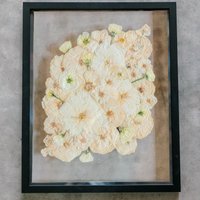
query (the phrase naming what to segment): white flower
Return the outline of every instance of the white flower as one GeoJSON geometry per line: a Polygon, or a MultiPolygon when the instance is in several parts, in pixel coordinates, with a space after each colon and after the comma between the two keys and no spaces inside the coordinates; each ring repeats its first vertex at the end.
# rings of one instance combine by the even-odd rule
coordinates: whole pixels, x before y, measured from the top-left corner
{"type": "Polygon", "coordinates": [[[80,34],[77,40],[77,45],[78,45],[83,47],[87,45],[91,40],[90,36],[88,32],[83,32],[81,36],[80,34]]]}
{"type": "Polygon", "coordinates": [[[135,134],[135,132],[133,128],[131,127],[119,127],[118,129],[120,133],[120,138],[123,143],[125,143],[131,140],[131,139],[135,134]]]}
{"type": "Polygon", "coordinates": [[[89,162],[93,161],[93,157],[89,151],[87,149],[79,158],[81,162],[86,163],[84,162],[89,162]]]}
{"type": "Polygon", "coordinates": [[[132,113],[136,113],[138,109],[139,99],[139,94],[136,88],[131,84],[129,80],[123,80],[117,87],[116,85],[116,89],[118,92],[118,101],[122,106],[124,110],[127,115],[131,115],[132,113]]]}
{"type": "Polygon", "coordinates": [[[111,97],[114,96],[114,92],[111,89],[111,88],[104,86],[100,85],[96,87],[95,88],[91,93],[91,96],[97,101],[95,102],[99,102],[101,104],[108,102],[111,97]]]}
{"type": "Polygon", "coordinates": [[[78,77],[75,72],[71,71],[67,72],[65,72],[60,76],[59,83],[63,90],[68,91],[72,91],[76,90],[79,86],[79,83],[78,79],[79,81],[78,77]]]}
{"type": "Polygon", "coordinates": [[[148,59],[140,59],[138,62],[137,67],[142,69],[146,71],[149,69],[152,69],[153,67],[150,60],[148,59]]]}
{"type": "Polygon", "coordinates": [[[82,53],[81,56],[82,61],[86,64],[89,63],[91,63],[93,58],[94,57],[92,52],[88,53],[82,53]]]}
{"type": "Polygon", "coordinates": [[[132,114],[132,118],[133,117],[135,122],[138,123],[143,122],[145,120],[149,113],[150,112],[147,105],[143,104],[142,103],[139,107],[139,112],[135,113],[137,114],[132,114]]]}
{"type": "Polygon", "coordinates": [[[151,29],[146,23],[141,29],[137,30],[136,29],[136,33],[140,36],[149,36],[151,33],[151,29]]]}
{"type": "Polygon", "coordinates": [[[155,79],[155,75],[153,71],[151,70],[153,69],[148,69],[145,76],[146,76],[146,79],[151,82],[153,82],[155,79]]]}
{"type": "Polygon", "coordinates": [[[49,88],[47,88],[45,92],[46,96],[51,97],[55,96],[54,95],[53,91],[49,88]]]}
{"type": "Polygon", "coordinates": [[[90,67],[96,72],[101,74],[102,75],[106,76],[108,73],[109,68],[110,68],[115,65],[126,67],[125,62],[125,51],[121,48],[115,44],[111,45],[110,46],[109,41],[105,40],[104,43],[103,43],[97,47],[95,51],[93,60],[90,67]]]}
{"type": "Polygon", "coordinates": [[[61,134],[53,137],[53,141],[59,146],[63,146],[64,140],[64,138],[65,134],[61,134]]]}
{"type": "Polygon", "coordinates": [[[116,24],[110,24],[108,28],[109,30],[112,34],[113,35],[115,35],[121,32],[122,30],[122,26],[120,26],[116,24]]]}
{"type": "Polygon", "coordinates": [[[71,41],[65,41],[59,48],[59,50],[63,52],[63,53],[67,53],[72,47],[71,41]]]}
{"type": "Polygon", "coordinates": [[[85,52],[81,54],[81,58],[84,63],[86,66],[89,71],[89,67],[92,61],[94,56],[92,52],[88,53],[85,53],[85,52]]]}
{"type": "Polygon", "coordinates": [[[64,116],[63,120],[65,125],[65,127],[67,130],[69,129],[72,136],[80,133],[83,131],[88,131],[92,132],[92,128],[95,129],[99,129],[103,122],[106,118],[105,113],[101,107],[95,102],[87,92],[80,92],[75,95],[68,97],[67,102],[65,102],[59,111],[64,116]]]}
{"type": "Polygon", "coordinates": [[[97,31],[93,31],[91,34],[91,38],[96,41],[101,45],[104,41],[105,39],[109,40],[109,42],[110,44],[111,36],[109,36],[107,30],[98,31],[97,29],[97,31]]]}

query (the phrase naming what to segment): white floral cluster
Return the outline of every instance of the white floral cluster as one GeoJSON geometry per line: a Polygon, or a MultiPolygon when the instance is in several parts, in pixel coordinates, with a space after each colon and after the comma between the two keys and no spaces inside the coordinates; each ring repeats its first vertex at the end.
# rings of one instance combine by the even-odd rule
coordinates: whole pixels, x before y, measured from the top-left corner
{"type": "Polygon", "coordinates": [[[144,25],[140,30],[123,32],[121,26],[114,24],[109,24],[109,29],[111,37],[106,30],[94,31],[90,34],[84,31],[77,39],[77,46],[73,48],[70,41],[64,43],[59,49],[66,54],[59,56],[55,56],[51,62],[50,69],[51,77],[46,80],[46,84],[47,90],[42,102],[43,107],[48,117],[46,119],[44,123],[44,129],[48,134],[44,140],[46,147],[41,152],[43,156],[54,156],[63,161],[69,162],[80,155],[80,162],[91,162],[93,158],[90,152],[104,154],[111,152],[115,149],[122,155],[134,153],[137,145],[137,139],[141,139],[150,134],[153,127],[153,121],[150,110],[156,104],[157,100],[154,95],[155,89],[153,82],[155,78],[152,68],[151,61],[148,59],[152,51],[152,46],[149,40],[146,36],[150,35],[150,26],[144,25]]]}

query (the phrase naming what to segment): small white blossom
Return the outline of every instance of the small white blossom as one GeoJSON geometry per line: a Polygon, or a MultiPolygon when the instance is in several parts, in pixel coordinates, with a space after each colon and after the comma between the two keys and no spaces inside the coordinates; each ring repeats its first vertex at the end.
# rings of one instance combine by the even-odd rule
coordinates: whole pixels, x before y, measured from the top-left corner
{"type": "Polygon", "coordinates": [[[113,34],[111,35],[115,35],[121,32],[122,30],[122,26],[120,26],[116,24],[110,24],[108,30],[109,28],[109,31],[113,34]]]}
{"type": "Polygon", "coordinates": [[[71,41],[65,41],[59,48],[60,51],[64,53],[67,53],[72,47],[71,41]]]}
{"type": "Polygon", "coordinates": [[[81,36],[80,34],[77,40],[77,44],[78,46],[82,46],[83,47],[87,45],[91,40],[90,36],[88,32],[83,32],[81,36]]]}

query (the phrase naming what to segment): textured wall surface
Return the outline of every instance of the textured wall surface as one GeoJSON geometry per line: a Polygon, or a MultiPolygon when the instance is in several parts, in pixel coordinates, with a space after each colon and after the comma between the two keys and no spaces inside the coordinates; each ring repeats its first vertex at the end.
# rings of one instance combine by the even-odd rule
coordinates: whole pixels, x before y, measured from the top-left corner
{"type": "Polygon", "coordinates": [[[181,158],[181,173],[182,193],[124,193],[84,194],[21,194],[21,113],[22,103],[21,104],[22,65],[22,0],[6,0],[0,2],[0,38],[1,42],[0,49],[0,56],[1,60],[0,69],[0,129],[1,136],[0,143],[0,158],[1,162],[0,167],[0,199],[5,200],[31,200],[35,199],[40,200],[70,199],[85,200],[96,199],[101,200],[105,199],[114,200],[120,199],[127,200],[132,199],[139,200],[143,199],[148,200],[185,200],[200,199],[200,192],[199,188],[200,182],[200,159],[199,155],[200,139],[199,135],[200,121],[200,108],[199,104],[200,94],[200,88],[198,84],[200,83],[200,76],[199,63],[200,59],[199,55],[200,31],[200,23],[198,18],[200,15],[200,1],[196,0],[181,0],[177,2],[177,10],[178,40],[179,86],[180,126],[181,158]]]}

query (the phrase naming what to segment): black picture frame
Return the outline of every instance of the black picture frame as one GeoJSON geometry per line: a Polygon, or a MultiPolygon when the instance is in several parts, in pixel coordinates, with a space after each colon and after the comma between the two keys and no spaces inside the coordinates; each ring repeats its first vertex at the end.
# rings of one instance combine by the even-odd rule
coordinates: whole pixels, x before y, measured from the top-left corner
{"type": "Polygon", "coordinates": [[[23,68],[22,101],[22,180],[22,193],[69,193],[108,192],[181,192],[180,179],[180,165],[179,130],[179,116],[178,93],[178,79],[177,56],[177,36],[176,13],[176,3],[174,2],[134,3],[96,3],[61,3],[25,2],[23,5],[23,68]],[[90,184],[90,182],[84,183],[79,182],[74,184],[59,182],[61,183],[32,183],[32,137],[30,119],[30,92],[31,84],[30,86],[31,79],[30,75],[31,47],[32,38],[31,27],[32,25],[31,12],[41,10],[168,10],[169,14],[169,43],[170,65],[170,79],[171,83],[170,87],[171,91],[171,103],[170,107],[171,117],[171,128],[172,132],[171,137],[171,149],[172,161],[171,165],[172,175],[172,183],[161,182],[135,182],[135,184],[128,184],[128,182],[95,182],[95,184],[90,184]]]}

